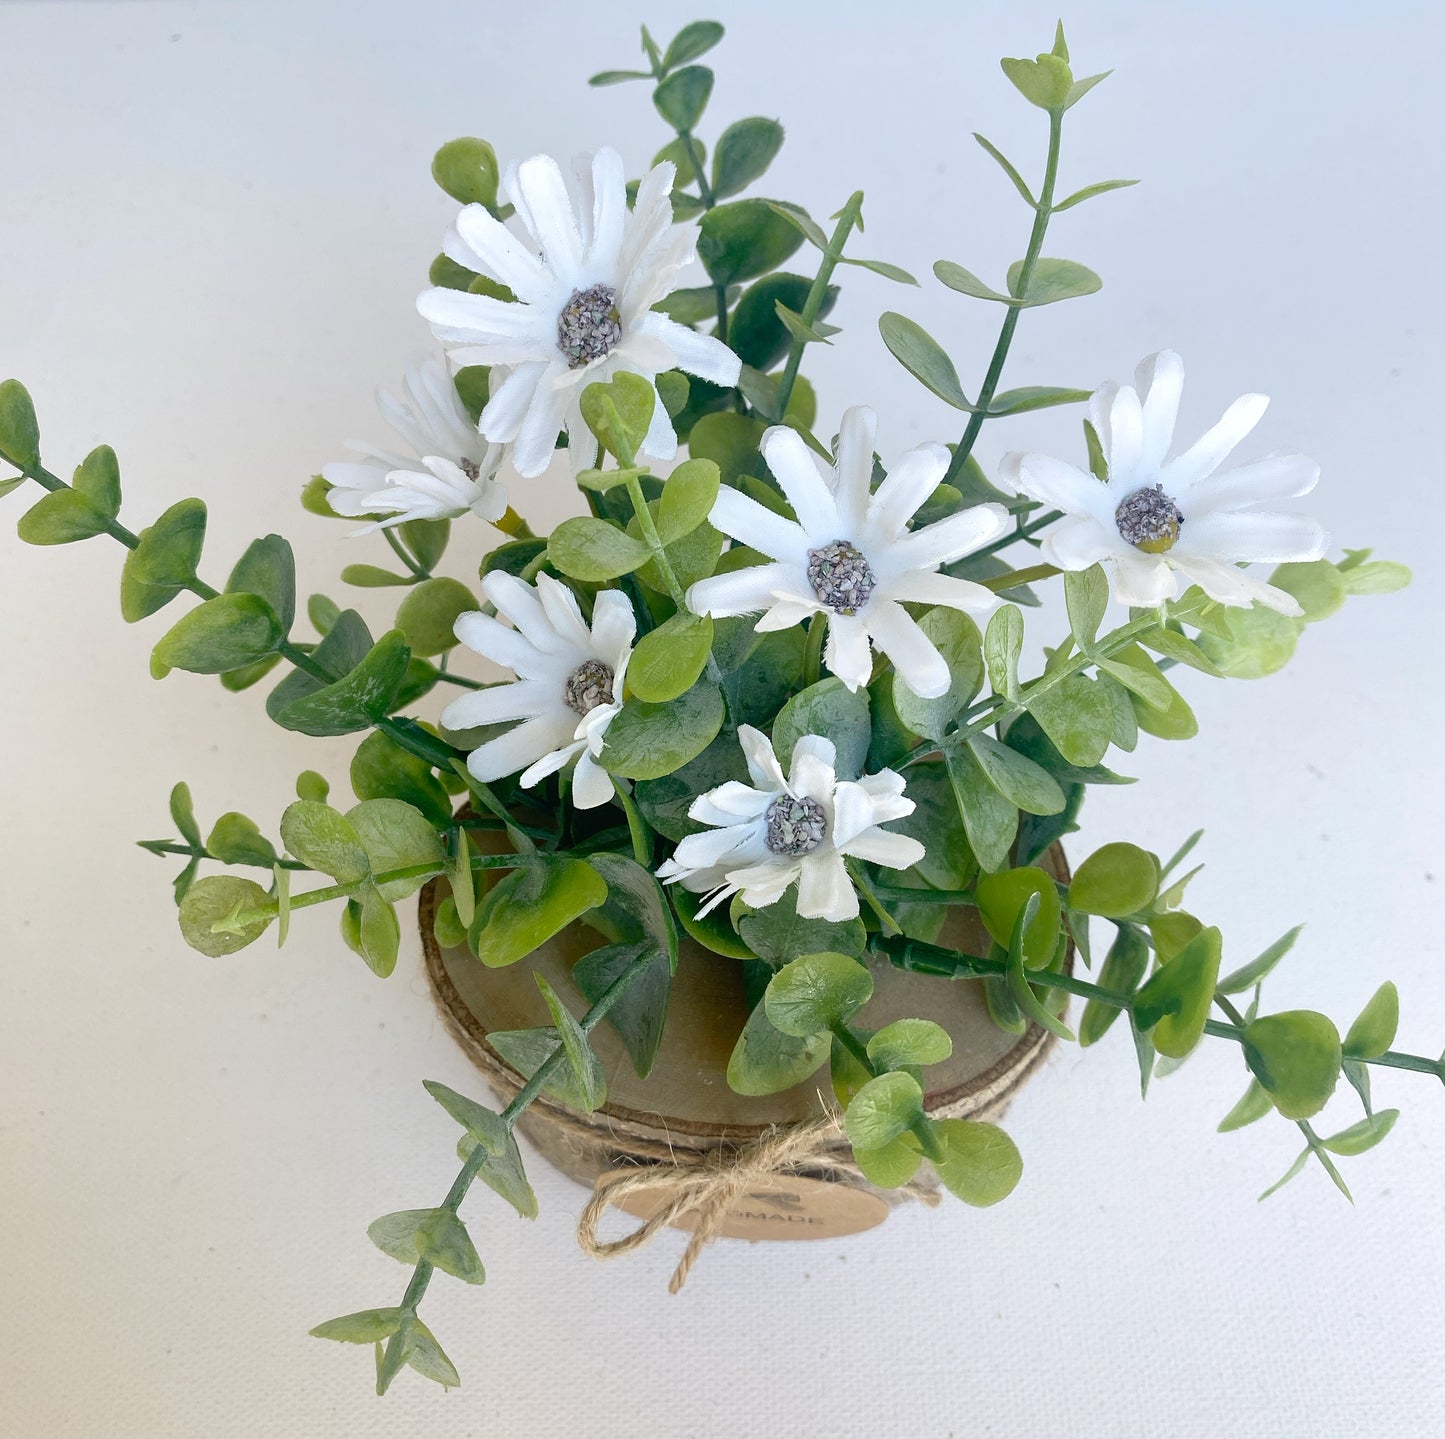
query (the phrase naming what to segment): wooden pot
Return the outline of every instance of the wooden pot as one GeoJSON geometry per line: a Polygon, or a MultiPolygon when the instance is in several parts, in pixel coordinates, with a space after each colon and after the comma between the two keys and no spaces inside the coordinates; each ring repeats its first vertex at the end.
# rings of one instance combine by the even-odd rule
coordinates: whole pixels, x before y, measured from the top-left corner
{"type": "MultiPolygon", "coordinates": [[[[604,1022],[590,1036],[610,1086],[606,1103],[591,1116],[568,1107],[544,1091],[523,1114],[517,1127],[556,1168],[589,1188],[608,1173],[645,1163],[714,1161],[720,1163],[774,1128],[814,1121],[836,1107],[825,1069],[787,1091],[760,1097],[738,1096],[726,1082],[727,1061],[749,1013],[739,962],[711,952],[683,935],[664,1033],[651,1074],[639,1080],[617,1034],[604,1022]]],[[[950,1059],[925,1069],[925,1107],[936,1118],[996,1119],[1047,1052],[1053,1037],[1034,1023],[1020,1036],[998,1029],[988,1014],[981,980],[947,980],[911,974],[869,958],[875,992],[857,1022],[873,1030],[899,1018],[927,1017],[944,1026],[954,1042],[950,1059]]],[[[432,931],[435,905],[446,890],[434,879],[420,892],[419,917],[427,973],[447,1025],[505,1104],[524,1082],[488,1043],[488,1033],[547,1025],[551,1020],[532,973],[541,973],[575,1014],[588,1004],[570,978],[573,964],[605,940],[580,922],[561,932],[522,963],[499,969],[486,968],[465,948],[440,947],[432,931]]],[[[868,1228],[885,1218],[897,1194],[875,1189],[854,1172],[830,1167],[827,1153],[800,1174],[786,1174],[744,1198],[721,1228],[722,1235],[752,1238],[824,1238],[868,1228]]],[[[938,943],[971,953],[986,953],[990,942],[974,909],[951,910],[938,943]]],[[[1069,876],[1061,848],[1055,844],[1040,864],[1061,880],[1069,876]]],[[[850,1151],[840,1135],[829,1154],[844,1163],[850,1151]]]]}

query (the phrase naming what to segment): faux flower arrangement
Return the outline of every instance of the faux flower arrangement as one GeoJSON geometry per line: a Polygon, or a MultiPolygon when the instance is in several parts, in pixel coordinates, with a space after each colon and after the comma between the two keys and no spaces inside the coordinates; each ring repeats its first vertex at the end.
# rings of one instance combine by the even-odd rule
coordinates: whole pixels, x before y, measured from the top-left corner
{"type": "Polygon", "coordinates": [[[272,842],[242,813],[223,814],[204,836],[183,783],[170,796],[178,838],[144,845],[187,860],[174,885],[183,935],[202,954],[225,957],[272,930],[283,944],[294,910],[336,901],[344,941],[381,977],[398,962],[401,901],[440,879],[435,935],[490,967],[519,964],[569,925],[588,925],[601,945],[572,976],[591,1007],[578,1017],[539,974],[550,1028],[489,1036],[526,1082],[501,1113],[436,1083],[426,1087],[462,1128],[460,1173],[440,1204],[378,1219],[371,1238],[413,1270],[400,1302],[322,1323],[318,1336],[375,1346],[379,1393],[405,1365],[447,1386],[458,1374],[418,1312],[435,1270],[480,1283],[484,1268],[458,1209],[478,1179],[528,1217],[537,1211],[513,1129],[544,1088],[589,1111],[605,1103],[607,1082],[587,1036],[608,1021],[645,1077],[657,1051],[683,935],[719,965],[747,965],[762,996],[737,1043],[727,1078],[744,1095],[779,1092],[827,1067],[857,1167],[879,1188],[906,1185],[925,1164],[965,1203],[994,1204],[1019,1182],[1020,1153],[996,1124],[929,1116],[921,1070],[949,1057],[951,1036],[925,1013],[872,1032],[857,1023],[879,968],[982,982],[996,1024],[1093,1044],[1124,1014],[1145,1086],[1208,1036],[1239,1044],[1248,1087],[1222,1130],[1278,1113],[1304,1142],[1286,1181],[1314,1158],[1343,1191],[1337,1163],[1383,1140],[1398,1111],[1372,1107],[1372,1066],[1445,1076],[1445,1061],[1391,1051],[1399,1002],[1386,982],[1343,1036],[1323,1013],[1261,1010],[1261,985],[1300,931],[1224,973],[1221,931],[1184,910],[1193,835],[1166,862],[1127,841],[1105,844],[1059,881],[1039,861],[1074,824],[1088,785],[1127,782],[1104,762],[1145,735],[1183,741],[1197,724],[1170,671],[1249,679],[1282,667],[1303,631],[1352,597],[1399,589],[1408,573],[1359,549],[1328,560],[1326,535],[1302,513],[1261,509],[1311,492],[1319,468],[1298,454],[1229,463],[1268,403],[1249,393],[1192,444],[1174,441],[1184,368],[1170,350],[1143,361],[1132,386],[999,388],[1023,312],[1097,291],[1090,269],[1043,253],[1051,218],[1131,181],[1103,181],[1057,198],[1063,117],[1104,75],[1075,80],[1061,27],[1049,53],[1001,62],[1009,81],[1047,118],[1047,154],[1038,191],[981,135],[1033,216],[1025,252],[998,289],[949,260],[933,267],[944,286],[1003,311],[988,370],[971,400],[944,350],[914,321],[890,311],[878,326],[892,356],[963,419],[960,439],[879,460],[870,409],[823,410],[800,368],[810,345],[830,343],[843,266],[916,285],[897,265],[853,254],[863,195],[852,195],[824,229],[798,204],[738,196],[763,176],[784,139],[778,122],[748,117],[721,131],[710,162],[697,134],[714,78],[698,61],[724,34],[704,20],[660,47],[642,30],[646,69],[595,75],[593,85],[643,81],[674,135],[636,184],[611,148],[564,167],[542,155],[507,166],[478,138],[443,145],[432,173],[461,206],[417,305],[441,349],[407,368],[402,395],[379,397],[399,444],[326,465],[302,493],[312,514],[348,516],[388,545],[401,569],[348,565],[344,584],[405,589],[393,626],[377,639],[358,612],[313,594],[300,638],[292,548],[277,534],[253,541],[219,590],[199,577],[206,506],[184,498],[138,534],[121,525],[119,466],[106,445],[84,458],[69,485],[44,465],[31,398],[16,380],[0,384],[0,459],[47,492],[18,522],[23,541],[55,545],[107,534],[125,545],[121,613],[138,622],[187,592],[201,600],[155,643],[151,671],[211,673],[236,692],[284,670],[265,702],[274,722],[307,735],[362,735],[348,776],[358,804],[333,806],[325,778],[307,770],[272,842]],[[973,453],[985,421],[1076,403],[1087,406],[1076,458],[1011,453],[991,481],[973,453]],[[561,447],[587,511],[539,537],[511,502],[561,447]],[[1036,674],[1020,673],[1028,607],[1058,578],[1069,621],[1036,674]],[[936,943],[950,909],[976,909],[993,945],[969,955],[936,943]],[[1363,1117],[1331,1136],[1310,1125],[1343,1078],[1358,1094],[1363,1117]],[[456,524],[479,587],[436,574],[456,524]],[[505,672],[500,683],[470,677],[474,654],[505,672]],[[1086,1000],[1076,1031],[1063,1018],[1070,994],[1086,1000]],[[450,692],[433,722],[411,712],[450,692]]]}

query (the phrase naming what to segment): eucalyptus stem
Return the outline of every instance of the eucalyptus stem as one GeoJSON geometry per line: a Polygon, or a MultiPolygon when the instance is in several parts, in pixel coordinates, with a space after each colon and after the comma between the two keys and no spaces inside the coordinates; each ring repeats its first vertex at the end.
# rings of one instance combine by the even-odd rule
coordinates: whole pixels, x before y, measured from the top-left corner
{"type": "MultiPolygon", "coordinates": [[[[970,456],[999,384],[1022,306],[1010,304],[1007,309],[984,379],[975,401],[975,407],[942,482],[953,483],[961,474],[970,456]]],[[[1041,251],[1052,209],[1060,152],[1062,111],[1052,109],[1049,113],[1050,130],[1045,172],[1027,248],[1014,288],[1016,299],[1025,296],[1041,251]]]]}
{"type": "Polygon", "coordinates": [[[410,553],[395,534],[393,526],[382,526],[381,532],[394,553],[418,580],[429,578],[431,572],[420,564],[410,553]]]}
{"type": "Polygon", "coordinates": [[[644,540],[650,551],[669,593],[679,611],[686,611],[685,593],[672,567],[641,486],[640,478],[633,474],[626,480],[626,487],[644,540]]]}
{"type": "MultiPolygon", "coordinates": [[[[409,1319],[414,1318],[434,1271],[433,1265],[424,1258],[417,1262],[400,1304],[401,1318],[397,1329],[388,1341],[379,1370],[377,1393],[384,1393],[390,1374],[394,1374],[404,1361],[400,1347],[404,1343],[409,1319]]],[[[647,951],[629,964],[577,1022],[584,1035],[590,1033],[655,961],[654,953],[647,951]]],[[[504,1109],[500,1117],[510,1136],[521,1116],[557,1071],[567,1063],[565,1048],[560,1041],[504,1109]]],[[[441,1207],[455,1215],[488,1157],[486,1148],[479,1143],[467,1157],[449,1189],[441,1207]]]]}
{"type": "Polygon", "coordinates": [[[995,593],[1009,590],[1032,582],[1056,576],[1062,572],[1058,567],[1051,564],[1041,564],[1017,570],[1013,570],[1001,575],[975,581],[995,593]]]}
{"type": "MultiPolygon", "coordinates": [[[[434,766],[447,764],[451,756],[464,753],[424,731],[410,721],[385,716],[373,724],[403,749],[434,766]]],[[[276,653],[324,685],[329,685],[344,677],[330,672],[303,649],[285,638],[276,644],[276,653]]],[[[0,449],[0,459],[51,492],[72,489],[69,485],[40,464],[26,465],[0,449]]],[[[140,546],[139,536],[115,520],[107,518],[102,531],[133,552],[140,546]]],[[[206,601],[217,598],[220,592],[193,574],[178,586],[206,601]]]]}
{"type": "MultiPolygon", "coordinates": [[[[874,936],[871,945],[873,952],[903,971],[956,980],[1007,976],[1008,960],[974,956],[917,940],[874,936]]],[[[1028,970],[1027,979],[1031,985],[1060,990],[1085,999],[1098,1001],[1132,1016],[1136,994],[1114,990],[1057,970],[1028,970]]],[[[1375,1066],[1430,1074],[1445,1083],[1445,1060],[1391,1051],[1360,1061],[1375,1066]]],[[[1214,1001],[1233,1014],[1237,1022],[1205,1021],[1203,1033],[1218,1038],[1226,1038],[1242,1044],[1246,1027],[1243,1018],[1225,996],[1216,993],[1214,1001]]]]}
{"type": "Polygon", "coordinates": [[[137,841],[138,846],[155,855],[171,854],[201,859],[208,859],[223,863],[259,868],[271,871],[275,865],[288,870],[313,872],[312,867],[296,860],[281,858],[268,862],[253,860],[225,861],[219,859],[203,846],[195,846],[166,841],[137,841]]]}
{"type": "MultiPolygon", "coordinates": [[[[852,195],[839,214],[838,222],[825,250],[800,316],[803,325],[810,329],[816,325],[829,282],[842,256],[848,236],[860,219],[864,192],[858,191],[852,195]]],[[[771,418],[777,423],[781,423],[787,411],[796,381],[806,340],[793,334],[783,375],[778,385],[776,412],[771,418]]]]}

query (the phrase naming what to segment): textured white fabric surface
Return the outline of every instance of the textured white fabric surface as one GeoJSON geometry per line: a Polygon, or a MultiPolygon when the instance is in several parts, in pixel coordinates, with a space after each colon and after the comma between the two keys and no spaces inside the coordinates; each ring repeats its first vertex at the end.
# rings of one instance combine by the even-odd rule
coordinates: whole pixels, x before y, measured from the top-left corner
{"type": "MultiPolygon", "coordinates": [[[[765,1436],[1328,1436],[1439,1433],[1445,1390],[1445,1090],[1416,1075],[1379,1075],[1377,1101],[1405,1111],[1384,1147],[1346,1165],[1354,1209],[1314,1169],[1263,1206],[1254,1198],[1295,1156],[1295,1131],[1277,1119],[1222,1137],[1213,1128],[1245,1086],[1236,1050],[1213,1043],[1140,1105],[1128,1040],[1057,1054],[1008,1117],[1028,1167],[1016,1197],[996,1209],[900,1213],[874,1234],[816,1246],[715,1246],[678,1299],[664,1291],[680,1238],[606,1268],[583,1260],[570,1235],[582,1191],[534,1162],[543,1215],[526,1225],[485,1192],[465,1207],[491,1276],[481,1291],[439,1278],[427,1314],[465,1379],[450,1395],[407,1375],[384,1403],[369,1395],[371,1354],[306,1338],[321,1318],[398,1300],[407,1275],[364,1238],[376,1214],[439,1201],[453,1173],[453,1126],[419,1086],[429,1076],[476,1093],[478,1082],[438,1024],[410,942],[395,978],[379,983],[338,942],[332,914],[299,915],[290,945],[208,961],[180,942],[163,865],[130,842],[168,832],[167,789],[187,777],[204,823],[236,806],[272,830],[299,768],[322,768],[343,792],[351,741],[310,741],[264,724],[260,691],[234,698],[203,677],[147,678],[146,656],[165,619],[123,627],[115,601],[120,552],[103,541],[41,553],[13,539],[22,496],[0,500],[3,804],[0,855],[0,1433],[20,1439],[313,1439],[406,1435],[765,1436]]],[[[1068,118],[1064,187],[1124,174],[1146,183],[1059,217],[1047,248],[1102,272],[1102,295],[1024,316],[1006,383],[1096,384],[1167,343],[1190,367],[1182,424],[1191,436],[1247,388],[1275,396],[1250,452],[1304,447],[1325,466],[1315,505],[1338,539],[1418,566],[1412,596],[1358,602],[1307,636],[1288,671],[1255,685],[1184,676],[1203,734],[1185,746],[1146,740],[1122,766],[1142,783],[1093,793],[1074,853],[1125,836],[1164,850],[1207,825],[1191,907],[1224,927],[1227,963],[1239,963],[1302,917],[1311,928],[1267,991],[1272,1006],[1320,1005],[1346,1024],[1385,976],[1401,986],[1403,1049],[1445,1045],[1440,927],[1439,408],[1442,362],[1437,59],[1445,34],[1434,6],[1077,4],[1067,15],[1078,71],[1119,71],[1068,118]]],[[[119,451],[133,526],[193,491],[211,505],[210,576],[269,528],[294,535],[307,591],[328,587],[340,562],[386,556],[295,507],[296,488],[353,434],[381,438],[370,395],[426,337],[412,305],[451,208],[426,173],[432,149],[455,134],[485,133],[504,156],[614,142],[636,171],[666,137],[643,88],[588,91],[589,72],[635,62],[632,6],[329,3],[0,5],[5,141],[0,148],[0,369],[32,387],[55,469],[104,439],[119,451]]],[[[1047,48],[1055,9],[1035,4],[725,3],[712,8],[730,27],[705,135],[750,112],[781,115],[790,138],[765,188],[826,215],[862,186],[869,225],[858,249],[926,274],[939,256],[994,276],[1022,249],[1028,215],[967,132],[979,128],[1037,174],[1044,126],[1000,76],[996,57],[1047,48]]],[[[884,456],[960,429],[883,351],[874,319],[887,306],[913,314],[953,350],[969,388],[982,370],[998,313],[929,282],[918,292],[850,271],[837,346],[812,356],[827,431],[849,402],[876,405],[884,456]]],[[[991,424],[980,452],[1077,443],[1072,413],[991,424]]],[[[560,517],[569,491],[562,471],[517,489],[533,516],[560,517]]],[[[664,36],[694,14],[658,0],[644,17],[664,36]]]]}

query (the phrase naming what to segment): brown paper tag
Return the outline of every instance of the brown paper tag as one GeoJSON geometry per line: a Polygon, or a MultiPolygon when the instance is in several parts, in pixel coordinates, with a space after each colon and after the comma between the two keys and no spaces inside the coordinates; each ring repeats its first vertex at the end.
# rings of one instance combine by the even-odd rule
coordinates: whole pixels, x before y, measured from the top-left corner
{"type": "MultiPolygon", "coordinates": [[[[887,1217],[890,1206],[879,1196],[848,1185],[784,1173],[758,1183],[735,1202],[717,1232],[723,1237],[759,1240],[828,1239],[856,1233],[875,1227],[887,1217]]],[[[617,1200],[617,1207],[644,1221],[662,1209],[670,1198],[663,1192],[646,1191],[617,1200]]],[[[695,1214],[682,1214],[671,1227],[692,1231],[695,1227],[695,1214]]]]}

